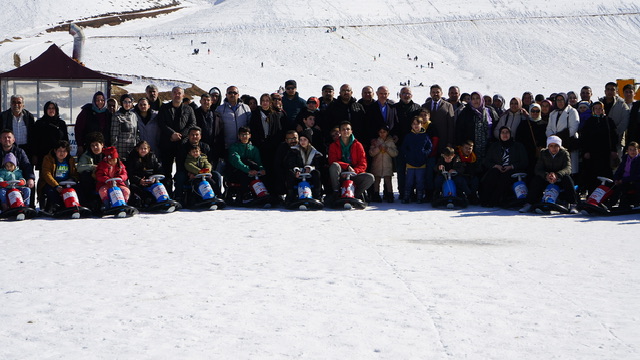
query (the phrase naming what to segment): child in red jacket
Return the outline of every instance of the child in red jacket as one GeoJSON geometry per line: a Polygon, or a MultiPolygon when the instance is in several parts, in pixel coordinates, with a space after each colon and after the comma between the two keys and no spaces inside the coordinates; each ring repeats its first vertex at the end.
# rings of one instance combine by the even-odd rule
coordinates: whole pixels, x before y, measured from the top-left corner
{"type": "Polygon", "coordinates": [[[126,183],[128,177],[126,169],[124,165],[120,160],[117,151],[115,147],[108,147],[103,149],[104,158],[98,165],[96,169],[96,188],[103,203],[108,204],[108,188],[112,186],[111,183],[107,184],[107,180],[113,178],[120,178],[121,180],[117,181],[116,185],[121,189],[126,203],[129,199],[130,191],[126,183]]]}

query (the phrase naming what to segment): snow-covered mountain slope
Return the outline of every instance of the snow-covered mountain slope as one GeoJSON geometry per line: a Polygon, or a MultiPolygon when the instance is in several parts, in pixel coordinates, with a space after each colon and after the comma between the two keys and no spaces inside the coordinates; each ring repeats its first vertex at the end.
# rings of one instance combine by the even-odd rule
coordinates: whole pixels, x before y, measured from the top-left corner
{"type": "MultiPolygon", "coordinates": [[[[193,0],[180,3],[182,10],[155,18],[128,21],[116,26],[86,29],[87,38],[83,61],[91,68],[130,77],[135,81],[130,91],[139,91],[149,80],[137,81],[138,76],[194,82],[201,87],[239,85],[241,92],[255,95],[275,90],[289,78],[297,79],[301,96],[318,95],[323,84],[352,83],[357,94],[363,85],[389,85],[395,95],[401,82],[411,81],[412,86],[422,83],[426,88],[415,88],[416,99],[421,101],[428,95],[428,85],[438,83],[444,86],[459,85],[464,92],[502,93],[505,97],[518,96],[525,90],[547,94],[557,91],[577,90],[584,85],[591,85],[599,95],[607,81],[640,76],[640,62],[629,46],[640,41],[640,4],[620,1],[586,1],[577,6],[572,1],[479,1],[475,2],[445,1],[424,2],[405,0],[390,3],[383,1],[287,1],[193,0]],[[426,69],[427,62],[434,62],[434,69],[426,69]],[[200,55],[192,55],[194,48],[200,48],[200,55]]],[[[34,33],[29,37],[0,45],[0,70],[10,70],[13,66],[13,54],[17,53],[25,61],[38,55],[53,41],[71,53],[71,37],[65,33],[34,33]]],[[[100,9],[73,10],[66,19],[103,13],[100,9]]],[[[147,8],[156,3],[137,1],[133,8],[147,8]]],[[[61,20],[62,14],[53,12],[47,23],[61,20]]],[[[113,8],[132,8],[114,0],[113,8]]],[[[12,33],[4,23],[0,28],[5,33],[12,33]]]]}

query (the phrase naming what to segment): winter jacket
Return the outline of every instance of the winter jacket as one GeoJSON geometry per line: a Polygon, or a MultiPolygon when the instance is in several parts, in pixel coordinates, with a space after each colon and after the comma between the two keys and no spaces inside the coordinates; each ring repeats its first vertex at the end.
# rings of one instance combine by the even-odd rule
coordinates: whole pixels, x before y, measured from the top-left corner
{"type": "Polygon", "coordinates": [[[15,180],[24,180],[24,178],[22,172],[18,167],[13,171],[6,170],[4,167],[0,167],[0,182],[10,181],[15,180]]]}
{"type": "Polygon", "coordinates": [[[406,161],[407,167],[411,167],[418,168],[426,166],[427,158],[434,149],[433,148],[431,140],[425,129],[421,128],[420,132],[417,133],[412,131],[406,135],[402,145],[401,146],[401,153],[403,154],[406,161]]]}
{"type": "Polygon", "coordinates": [[[104,156],[102,153],[95,155],[91,150],[87,150],[86,152],[81,155],[78,161],[77,168],[78,173],[91,172],[95,179],[95,171],[99,163],[103,160],[104,156]]]}
{"type": "Polygon", "coordinates": [[[120,178],[121,180],[116,183],[118,187],[127,187],[125,182],[128,180],[128,175],[125,167],[119,159],[115,166],[108,164],[106,160],[102,160],[98,165],[96,169],[96,190],[99,191],[101,187],[105,186],[108,179],[115,178],[120,178]]]}
{"type": "Polygon", "coordinates": [[[134,148],[127,158],[125,165],[131,184],[139,185],[142,179],[147,179],[152,175],[163,174],[162,166],[155,154],[151,152],[141,158],[138,152],[134,148]]]}
{"type": "MultiPolygon", "coordinates": [[[[579,125],[579,115],[576,109],[568,105],[563,109],[557,109],[551,112],[548,123],[546,131],[546,136],[555,135],[568,128],[570,137],[577,137],[576,133],[577,133],[579,125]]],[[[563,138],[563,141],[567,140],[563,138]]]]}
{"type": "Polygon", "coordinates": [[[283,112],[271,110],[265,112],[260,108],[258,108],[251,113],[249,128],[250,127],[251,133],[251,142],[261,150],[262,155],[265,155],[265,151],[271,154],[272,156],[279,143],[283,141],[284,137],[285,129],[287,122],[286,116],[283,112]],[[265,122],[267,128],[268,136],[265,130],[265,122]]]}
{"type": "Polygon", "coordinates": [[[524,147],[521,143],[511,140],[505,144],[501,141],[493,143],[490,145],[484,160],[484,166],[489,169],[496,165],[510,165],[514,167],[514,172],[520,172],[526,170],[528,163],[528,158],[524,147]],[[509,159],[508,164],[504,164],[503,157],[505,150],[509,150],[509,159]]]}
{"type": "Polygon", "coordinates": [[[240,101],[239,101],[235,110],[226,99],[221,105],[217,107],[215,111],[220,117],[223,127],[225,149],[229,149],[232,144],[238,142],[238,131],[240,127],[244,126],[248,127],[250,122],[251,110],[248,105],[244,104],[240,101]]]}
{"type": "Polygon", "coordinates": [[[264,169],[261,158],[260,153],[257,147],[253,146],[251,143],[243,144],[241,142],[237,142],[229,147],[229,164],[235,168],[247,174],[251,169],[245,162],[246,160],[250,160],[256,163],[261,171],[264,169]]]}
{"type": "Polygon", "coordinates": [[[209,169],[210,173],[212,169],[212,166],[208,159],[206,155],[201,155],[196,158],[189,154],[188,154],[185,160],[184,165],[186,171],[191,174],[195,175],[199,174],[202,169],[209,169]]]}
{"type": "Polygon", "coordinates": [[[311,170],[317,169],[320,170],[324,167],[325,163],[324,155],[317,150],[316,150],[312,145],[307,153],[298,145],[291,147],[285,156],[284,163],[287,170],[290,170],[297,167],[302,169],[306,166],[311,166],[311,170]]]}
{"type": "MultiPolygon", "coordinates": [[[[606,114],[608,116],[612,119],[615,125],[617,130],[618,138],[621,139],[623,133],[627,130],[629,123],[630,110],[628,105],[625,103],[624,99],[617,95],[614,97],[614,102],[610,109],[606,114]]],[[[599,99],[606,105],[604,97],[599,99]]]]}
{"type": "Polygon", "coordinates": [[[33,166],[29,160],[25,151],[15,144],[7,151],[4,151],[0,145],[0,151],[1,159],[3,159],[9,152],[13,153],[16,157],[17,161],[17,167],[20,168],[26,180],[27,179],[35,179],[35,175],[34,173],[33,166]]]}
{"type": "Polygon", "coordinates": [[[301,110],[306,108],[306,100],[299,96],[298,92],[296,92],[293,98],[289,99],[285,93],[282,97],[282,103],[283,109],[286,115],[286,122],[282,123],[285,125],[284,131],[296,129],[296,118],[298,114],[301,110]]]}
{"type": "Polygon", "coordinates": [[[323,130],[328,134],[332,128],[337,126],[344,121],[349,121],[352,125],[353,135],[357,138],[366,138],[367,131],[368,128],[365,122],[365,111],[363,106],[357,102],[355,98],[352,97],[346,104],[339,98],[330,103],[323,118],[323,124],[320,125],[323,130]]]}
{"type": "Polygon", "coordinates": [[[140,141],[147,141],[149,144],[151,149],[155,154],[159,154],[160,150],[160,145],[162,133],[162,127],[156,110],[148,110],[146,117],[144,119],[136,107],[135,112],[137,116],[137,126],[140,141]]]}
{"type": "MultiPolygon", "coordinates": [[[[193,145],[187,141],[184,141],[181,145],[176,156],[175,163],[176,161],[176,172],[181,172],[185,171],[184,165],[187,157],[193,145]]],[[[202,155],[208,155],[211,151],[210,146],[202,141],[201,140],[198,144],[199,148],[200,146],[200,151],[202,155]]],[[[213,171],[215,169],[209,168],[213,171]]]]}
{"type": "Polygon", "coordinates": [[[590,153],[592,159],[597,159],[609,163],[610,154],[617,151],[618,137],[615,124],[611,118],[607,116],[591,116],[585,123],[580,134],[580,141],[582,154],[590,153]]]}
{"type": "Polygon", "coordinates": [[[398,123],[396,135],[398,136],[398,144],[402,144],[404,138],[411,130],[411,124],[415,116],[419,115],[421,110],[421,106],[411,100],[407,103],[400,101],[393,106],[395,107],[398,119],[398,123]]]}
{"type": "Polygon", "coordinates": [[[470,156],[465,156],[462,151],[462,146],[457,146],[456,151],[457,156],[460,160],[460,170],[458,170],[458,174],[467,177],[479,176],[482,170],[482,165],[477,160],[477,156],[472,152],[470,156]]]}
{"type": "Polygon", "coordinates": [[[560,148],[559,152],[553,157],[548,148],[544,148],[540,153],[540,156],[536,164],[535,171],[536,176],[539,176],[546,179],[546,173],[554,172],[560,180],[565,176],[571,175],[571,161],[569,152],[565,148],[560,148]]]}
{"type": "Polygon", "coordinates": [[[61,140],[69,140],[66,122],[57,117],[50,117],[46,115],[36,121],[33,129],[34,151],[38,163],[34,164],[39,170],[44,158],[57,144],[61,140]]]}
{"type": "Polygon", "coordinates": [[[132,151],[139,141],[138,124],[138,117],[133,110],[125,110],[124,108],[120,108],[112,117],[110,132],[110,144],[115,147],[124,159],[132,151]]]}
{"type": "Polygon", "coordinates": [[[398,150],[392,138],[388,136],[386,140],[379,138],[372,141],[369,151],[369,155],[371,156],[370,172],[375,176],[383,177],[388,176],[392,176],[394,171],[393,160],[398,154],[398,150]]]}
{"type": "Polygon", "coordinates": [[[224,148],[224,131],[222,121],[219,115],[217,114],[211,109],[205,112],[200,106],[195,112],[196,120],[196,125],[201,128],[201,140],[210,146],[210,153],[205,153],[214,164],[219,159],[225,157],[224,148]]]}
{"type": "Polygon", "coordinates": [[[110,127],[112,115],[105,107],[104,112],[98,112],[93,109],[93,103],[89,103],[82,106],[81,111],[78,115],[74,126],[75,138],[78,145],[86,146],[86,135],[92,132],[99,132],[103,134],[106,143],[105,146],[109,146],[110,134],[110,127]]]}
{"type": "Polygon", "coordinates": [[[365,151],[361,143],[352,136],[352,140],[350,150],[350,161],[348,162],[343,161],[343,157],[341,139],[339,139],[331,144],[329,147],[328,162],[329,164],[338,163],[344,172],[350,165],[356,174],[365,173],[367,169],[367,161],[365,151]]]}
{"type": "Polygon", "coordinates": [[[489,131],[493,122],[497,120],[497,115],[493,109],[489,107],[483,107],[479,109],[475,109],[468,103],[461,112],[456,123],[456,141],[457,145],[462,145],[468,140],[474,141],[474,150],[480,161],[485,158],[489,143],[489,131]]]}
{"type": "Polygon", "coordinates": [[[629,158],[629,154],[625,154],[622,158],[621,162],[614,174],[613,180],[621,180],[624,182],[640,182],[640,156],[637,156],[631,160],[630,171],[630,177],[624,177],[624,175],[626,164],[629,158]]]}
{"type": "Polygon", "coordinates": [[[462,174],[464,171],[464,166],[461,161],[458,155],[456,154],[451,162],[447,163],[442,155],[440,156],[436,162],[435,167],[434,165],[433,171],[437,174],[441,174],[443,170],[439,170],[440,165],[444,165],[444,171],[448,172],[451,170],[455,170],[458,174],[462,174]]]}
{"type": "MultiPolygon", "coordinates": [[[[55,178],[56,169],[58,165],[57,159],[50,153],[45,156],[43,161],[42,168],[40,172],[40,176],[43,180],[43,182],[39,182],[38,193],[43,188],[45,183],[53,187],[59,186],[58,182],[55,178]]],[[[66,160],[69,165],[69,178],[77,182],[78,174],[75,161],[73,157],[68,156],[66,160]]]]}
{"type": "Polygon", "coordinates": [[[517,139],[517,130],[520,123],[526,121],[528,118],[519,111],[514,113],[507,109],[499,118],[497,124],[493,124],[493,134],[494,138],[499,140],[499,131],[501,127],[506,127],[510,129],[512,134],[512,139],[517,139]]]}
{"type": "Polygon", "coordinates": [[[160,124],[162,131],[160,146],[163,152],[163,156],[176,153],[181,143],[180,141],[173,142],[170,140],[174,132],[182,134],[182,139],[188,138],[189,129],[196,125],[196,120],[192,107],[186,104],[182,104],[178,107],[174,107],[172,101],[161,105],[158,115],[160,124]]]}
{"type": "Polygon", "coordinates": [[[627,145],[632,141],[640,142],[640,100],[634,102],[632,106],[630,111],[629,122],[627,131],[625,139],[627,145]]]}

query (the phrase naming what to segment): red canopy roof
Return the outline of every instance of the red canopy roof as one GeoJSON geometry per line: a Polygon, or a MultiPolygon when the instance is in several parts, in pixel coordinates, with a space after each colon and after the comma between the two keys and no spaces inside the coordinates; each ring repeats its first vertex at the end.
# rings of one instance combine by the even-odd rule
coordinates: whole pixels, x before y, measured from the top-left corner
{"type": "Polygon", "coordinates": [[[100,80],[106,80],[117,85],[124,85],[131,84],[131,81],[122,80],[90,69],[78,63],[65,54],[57,45],[53,44],[48,49],[35,59],[20,67],[0,74],[0,78],[50,79],[72,79],[85,80],[89,79],[100,80]]]}

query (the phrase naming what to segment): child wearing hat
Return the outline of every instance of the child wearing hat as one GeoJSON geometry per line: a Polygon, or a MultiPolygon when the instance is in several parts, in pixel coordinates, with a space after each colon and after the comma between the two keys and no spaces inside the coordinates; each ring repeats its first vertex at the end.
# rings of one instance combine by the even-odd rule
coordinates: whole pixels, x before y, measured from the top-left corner
{"type": "Polygon", "coordinates": [[[113,178],[120,178],[121,180],[117,181],[116,185],[121,189],[126,203],[129,200],[130,190],[126,184],[128,177],[126,169],[124,165],[119,158],[118,152],[115,147],[107,147],[103,149],[104,158],[98,165],[96,169],[96,188],[103,203],[108,207],[109,202],[108,195],[108,189],[112,185],[107,183],[107,180],[113,178]]]}
{"type": "Polygon", "coordinates": [[[561,194],[568,203],[569,207],[571,213],[577,213],[576,206],[577,202],[577,198],[574,186],[574,182],[571,176],[572,171],[570,155],[568,150],[562,147],[562,140],[557,135],[552,135],[547,138],[547,147],[540,152],[540,156],[536,164],[534,177],[531,182],[527,198],[527,202],[520,210],[520,212],[528,212],[533,208],[531,204],[540,202],[544,190],[548,184],[557,184],[563,191],[561,194]]]}
{"type": "MultiPolygon", "coordinates": [[[[2,209],[3,211],[7,210],[9,205],[7,199],[8,185],[9,187],[8,181],[16,180],[20,180],[19,186],[25,185],[26,181],[23,176],[22,172],[17,165],[17,159],[13,153],[7,153],[3,160],[2,167],[0,170],[0,198],[2,209]]],[[[28,206],[31,192],[30,188],[25,186],[20,189],[25,205],[28,206]]]]}

